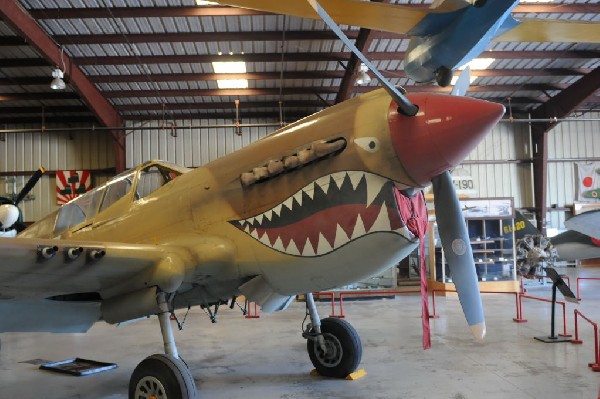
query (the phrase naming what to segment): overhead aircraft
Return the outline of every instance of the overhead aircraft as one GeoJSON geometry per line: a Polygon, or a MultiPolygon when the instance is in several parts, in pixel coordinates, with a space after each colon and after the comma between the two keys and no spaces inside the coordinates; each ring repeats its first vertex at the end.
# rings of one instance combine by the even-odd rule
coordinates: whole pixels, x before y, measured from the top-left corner
{"type": "MultiPolygon", "coordinates": [[[[595,22],[537,19],[529,18],[519,21],[510,15],[520,0],[435,0],[429,9],[418,8],[394,4],[354,0],[321,0],[321,4],[337,23],[408,35],[411,39],[404,60],[404,70],[409,78],[417,82],[429,82],[434,80],[441,86],[447,86],[451,83],[452,72],[480,55],[492,42],[513,41],[540,42],[579,42],[600,43],[600,24],[595,22]]],[[[321,18],[306,1],[250,0],[216,0],[217,3],[299,17],[318,19],[321,18]]]]}
{"type": "MultiPolygon", "coordinates": [[[[157,314],[166,353],[149,356],[136,367],[129,382],[129,397],[195,398],[197,392],[191,372],[179,357],[169,317],[175,310],[198,305],[209,310],[241,295],[268,311],[284,310],[297,294],[306,294],[306,313],[311,320],[302,333],[311,362],[321,375],[340,378],[356,370],[363,351],[359,335],[347,321],[333,318],[320,319],[311,293],[349,284],[390,268],[416,248],[428,221],[422,188],[432,182],[440,237],[468,325],[477,340],[485,336],[485,323],[473,257],[460,207],[448,169],[457,166],[503,116],[503,105],[471,98],[434,94],[404,94],[380,77],[383,87],[300,120],[234,153],[192,170],[156,160],[137,166],[61,207],[14,237],[0,240],[0,331],[85,332],[98,320],[117,323],[157,314]]],[[[348,41],[315,0],[309,2],[344,42],[348,41]]],[[[16,204],[0,208],[0,221],[6,226],[16,204]]]]}

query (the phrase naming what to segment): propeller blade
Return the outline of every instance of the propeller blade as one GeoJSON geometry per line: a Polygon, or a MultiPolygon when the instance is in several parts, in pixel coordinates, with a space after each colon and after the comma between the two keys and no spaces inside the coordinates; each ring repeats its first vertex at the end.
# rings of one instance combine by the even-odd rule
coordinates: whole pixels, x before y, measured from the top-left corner
{"type": "Polygon", "coordinates": [[[461,73],[454,86],[450,94],[454,96],[465,96],[467,92],[470,85],[470,68],[468,65],[461,73]]]}
{"type": "Polygon", "coordinates": [[[318,14],[321,18],[336,34],[342,41],[373,73],[384,87],[388,93],[396,103],[399,111],[408,116],[414,116],[418,111],[418,107],[413,104],[377,70],[375,66],[371,64],[367,58],[355,46],[342,31],[337,24],[321,6],[316,0],[307,0],[308,2],[318,14]]]}
{"type": "Polygon", "coordinates": [[[14,205],[18,205],[32,189],[41,177],[45,172],[45,169],[41,166],[31,177],[19,193],[15,200],[14,205]]]}
{"type": "Polygon", "coordinates": [[[458,198],[449,172],[445,171],[432,179],[432,183],[436,218],[444,252],[467,322],[475,338],[481,340],[485,336],[486,328],[478,281],[469,238],[458,198]]]}

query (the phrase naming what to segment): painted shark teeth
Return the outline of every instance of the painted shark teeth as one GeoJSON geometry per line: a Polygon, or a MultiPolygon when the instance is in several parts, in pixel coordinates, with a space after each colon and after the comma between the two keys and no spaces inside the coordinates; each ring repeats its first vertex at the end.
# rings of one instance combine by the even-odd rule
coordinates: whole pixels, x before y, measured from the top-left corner
{"type": "Polygon", "coordinates": [[[411,241],[416,239],[394,211],[397,207],[392,182],[378,175],[360,171],[345,171],[326,175],[309,184],[272,208],[262,213],[243,220],[231,221],[231,223],[263,244],[278,251],[292,255],[305,257],[325,255],[364,235],[379,232],[389,232],[398,234],[411,241]],[[344,212],[344,222],[340,221],[331,226],[322,226],[322,212],[328,213],[328,218],[335,218],[335,212],[344,212]]]}

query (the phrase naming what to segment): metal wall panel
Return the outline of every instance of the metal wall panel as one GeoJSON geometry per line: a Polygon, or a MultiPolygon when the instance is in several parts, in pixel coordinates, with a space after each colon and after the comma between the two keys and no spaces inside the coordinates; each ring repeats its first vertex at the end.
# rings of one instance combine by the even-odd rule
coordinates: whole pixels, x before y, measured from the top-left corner
{"type": "Polygon", "coordinates": [[[534,205],[533,192],[533,186],[532,165],[529,161],[531,157],[531,144],[529,130],[526,124],[514,124],[502,122],[496,125],[492,131],[471,153],[460,167],[466,169],[474,179],[475,197],[514,197],[515,207],[530,207],[534,205]]]}
{"type": "MultiPolygon", "coordinates": [[[[234,127],[217,127],[221,125],[232,123],[230,121],[208,119],[210,120],[178,120],[174,122],[178,128],[173,132],[169,127],[171,122],[167,122],[167,128],[161,129],[154,129],[162,126],[162,121],[156,121],[145,123],[140,130],[127,131],[126,154],[126,162],[128,168],[149,160],[159,159],[175,163],[182,166],[195,167],[203,165],[222,156],[242,148],[276,130],[275,126],[251,127],[241,127],[241,136],[236,135],[234,127]]],[[[262,122],[256,120],[244,121],[250,124],[257,124],[262,122]]],[[[141,124],[129,122],[128,127],[137,127],[141,124]]]]}
{"type": "MultiPolygon", "coordinates": [[[[9,172],[36,171],[41,165],[47,170],[78,170],[101,169],[114,167],[115,156],[112,139],[109,134],[101,132],[87,133],[57,133],[51,132],[43,133],[9,133],[3,134],[0,140],[0,172],[9,172]]],[[[35,200],[21,202],[20,207],[23,211],[25,221],[29,222],[38,220],[57,208],[55,177],[45,175],[40,180],[31,193],[35,195],[35,200]]],[[[0,177],[0,196],[13,192],[14,187],[13,183],[7,183],[7,177],[0,177]]],[[[15,179],[17,192],[23,187],[29,176],[19,176],[15,179]]],[[[107,176],[97,176],[92,179],[93,184],[101,184],[107,180],[107,176]]],[[[33,126],[6,126],[5,129],[25,129],[34,128],[33,126]]]]}
{"type": "MultiPolygon", "coordinates": [[[[600,112],[591,112],[579,116],[579,122],[576,117],[568,121],[563,121],[548,133],[548,186],[547,190],[548,206],[553,207],[571,207],[576,199],[577,187],[577,176],[576,163],[592,159],[600,160],[600,112]]],[[[570,216],[563,211],[553,211],[548,213],[548,228],[554,228],[563,229],[565,217],[570,216]]]]}

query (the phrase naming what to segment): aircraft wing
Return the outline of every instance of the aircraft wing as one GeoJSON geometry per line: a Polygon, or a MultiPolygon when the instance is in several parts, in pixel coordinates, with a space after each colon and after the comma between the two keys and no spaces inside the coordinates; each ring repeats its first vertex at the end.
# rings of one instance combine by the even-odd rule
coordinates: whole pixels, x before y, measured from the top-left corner
{"type": "Polygon", "coordinates": [[[66,332],[85,331],[100,318],[100,299],[105,300],[151,287],[158,286],[169,293],[175,291],[183,281],[185,268],[176,251],[168,246],[164,246],[23,238],[0,238],[0,321],[0,331],[39,331],[66,332]]]}
{"type": "Polygon", "coordinates": [[[600,258],[600,241],[592,239],[591,237],[573,230],[569,230],[553,237],[550,239],[558,253],[558,260],[582,260],[587,259],[600,258]]]}
{"type": "Polygon", "coordinates": [[[536,42],[577,42],[600,43],[600,23],[596,22],[589,22],[558,20],[532,19],[520,20],[520,24],[492,40],[497,41],[513,41],[536,42]]]}
{"type": "MultiPolygon", "coordinates": [[[[402,34],[406,34],[422,20],[427,14],[438,12],[449,12],[448,6],[442,11],[427,9],[421,9],[393,4],[378,3],[353,0],[320,0],[319,4],[323,7],[336,23],[402,34]]],[[[221,4],[298,17],[321,20],[319,16],[307,1],[252,0],[216,0],[221,4]]]]}
{"type": "Polygon", "coordinates": [[[565,222],[565,226],[570,229],[595,238],[600,239],[600,210],[595,210],[597,211],[592,211],[583,213],[572,217],[565,222]]]}

